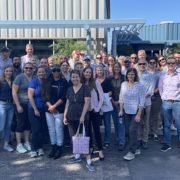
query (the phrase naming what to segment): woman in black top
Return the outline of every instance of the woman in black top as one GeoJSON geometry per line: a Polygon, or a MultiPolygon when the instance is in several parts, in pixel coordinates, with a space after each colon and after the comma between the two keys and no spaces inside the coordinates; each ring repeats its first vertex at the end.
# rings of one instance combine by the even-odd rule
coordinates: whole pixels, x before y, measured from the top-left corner
{"type": "MultiPolygon", "coordinates": [[[[64,123],[69,125],[68,126],[70,134],[71,137],[75,135],[77,131],[78,127],[80,123],[85,123],[86,135],[89,136],[88,129],[89,129],[88,124],[89,126],[88,117],[88,113],[90,102],[90,92],[89,88],[81,83],[81,76],[79,71],[77,70],[73,70],[71,73],[71,79],[73,86],[69,87],[67,93],[67,98],[65,110],[64,115],[64,123]]],[[[94,171],[94,168],[91,162],[91,158],[89,154],[87,157],[87,161],[86,166],[87,167],[89,171],[94,171]]],[[[80,154],[75,154],[75,157],[71,159],[68,163],[70,164],[74,163],[79,162],[81,161],[80,154]]]]}
{"type": "Polygon", "coordinates": [[[110,100],[112,95],[112,86],[109,78],[105,78],[104,73],[104,71],[103,66],[99,65],[96,68],[96,78],[100,83],[102,87],[104,95],[104,100],[103,104],[106,104],[108,103],[108,108],[103,108],[104,105],[103,105],[101,109],[103,114],[104,126],[105,126],[104,141],[105,147],[108,147],[110,143],[111,131],[111,115],[112,109],[113,111],[112,105],[110,100]]]}
{"type": "Polygon", "coordinates": [[[64,137],[63,130],[63,116],[65,105],[67,87],[68,87],[67,81],[63,78],[62,77],[60,71],[60,66],[55,64],[52,68],[52,78],[48,79],[48,81],[44,90],[45,95],[46,109],[46,118],[50,137],[52,148],[52,149],[48,157],[56,159],[60,157],[62,153],[63,137],[64,137]]]}
{"type": "Polygon", "coordinates": [[[110,79],[112,87],[112,103],[113,107],[112,116],[114,123],[116,137],[116,141],[119,147],[118,146],[118,150],[122,151],[124,149],[125,139],[125,128],[123,120],[124,119],[120,119],[120,122],[119,119],[118,115],[119,111],[119,96],[120,92],[121,84],[124,80],[124,75],[121,74],[121,64],[119,62],[115,62],[113,65],[113,75],[110,79]]]}
{"type": "Polygon", "coordinates": [[[10,139],[11,125],[13,119],[14,111],[13,103],[12,90],[13,72],[13,66],[9,65],[8,65],[4,67],[2,78],[0,80],[0,132],[3,132],[4,145],[3,149],[9,152],[12,152],[13,150],[13,149],[8,143],[10,139]]]}

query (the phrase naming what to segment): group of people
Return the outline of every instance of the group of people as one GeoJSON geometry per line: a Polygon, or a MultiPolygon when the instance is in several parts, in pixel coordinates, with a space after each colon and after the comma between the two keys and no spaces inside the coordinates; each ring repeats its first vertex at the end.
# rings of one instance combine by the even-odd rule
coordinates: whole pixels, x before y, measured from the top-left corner
{"type": "MultiPolygon", "coordinates": [[[[48,155],[49,158],[57,159],[62,156],[63,148],[64,145],[70,145],[72,137],[76,134],[78,127],[82,128],[81,123],[85,126],[86,136],[90,137],[89,154],[86,155],[86,166],[89,171],[94,171],[95,169],[91,160],[95,144],[98,150],[99,160],[103,161],[105,158],[103,150],[108,148],[112,142],[111,131],[111,119],[113,120],[115,132],[115,139],[119,151],[123,151],[128,146],[128,152],[123,158],[126,160],[131,160],[141,153],[141,149],[147,149],[150,134],[154,140],[158,140],[158,128],[163,125],[163,144],[160,150],[164,152],[171,149],[171,134],[170,130],[171,124],[175,124],[177,129],[178,147],[180,147],[180,52],[178,52],[167,58],[162,55],[156,58],[147,58],[145,50],[139,50],[137,54],[134,53],[127,57],[121,55],[117,59],[112,56],[105,53],[97,54],[93,61],[90,56],[82,54],[79,50],[73,50],[71,58],[61,55],[56,63],[52,57],[39,59],[33,53],[33,44],[26,44],[26,56],[9,58],[10,51],[7,47],[1,48],[0,67],[0,130],[4,143],[3,149],[10,152],[14,150],[9,143],[11,135],[11,130],[15,132],[17,145],[16,150],[19,154],[31,151],[31,158],[44,155],[43,144],[48,142],[49,137],[52,148],[48,155]],[[102,139],[100,125],[104,124],[104,135],[102,139]]],[[[67,162],[71,164],[81,162],[81,154],[76,154],[67,162]]]]}

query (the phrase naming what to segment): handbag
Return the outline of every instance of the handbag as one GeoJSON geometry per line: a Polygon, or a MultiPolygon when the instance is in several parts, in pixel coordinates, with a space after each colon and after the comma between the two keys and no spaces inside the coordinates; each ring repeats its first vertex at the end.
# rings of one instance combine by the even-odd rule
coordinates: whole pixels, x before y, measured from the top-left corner
{"type": "Polygon", "coordinates": [[[111,98],[110,98],[108,93],[104,93],[104,99],[101,109],[102,112],[108,112],[113,110],[112,101],[111,103],[111,98]]]}
{"type": "Polygon", "coordinates": [[[73,154],[89,154],[89,145],[90,137],[88,137],[86,136],[84,122],[83,125],[83,130],[82,134],[79,133],[80,127],[81,124],[79,124],[76,134],[72,137],[73,147],[73,154]]]}

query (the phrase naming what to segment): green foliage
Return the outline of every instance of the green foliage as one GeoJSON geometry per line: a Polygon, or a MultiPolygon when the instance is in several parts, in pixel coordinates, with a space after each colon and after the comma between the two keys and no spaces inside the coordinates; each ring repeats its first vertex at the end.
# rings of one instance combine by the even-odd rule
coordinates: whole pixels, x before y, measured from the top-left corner
{"type": "Polygon", "coordinates": [[[168,57],[172,55],[176,52],[180,52],[180,44],[174,44],[168,48],[165,54],[167,58],[168,57]]]}
{"type": "Polygon", "coordinates": [[[82,42],[75,40],[63,39],[59,39],[61,40],[56,40],[55,44],[50,45],[51,48],[53,48],[55,53],[54,56],[64,55],[70,57],[73,50],[86,50],[86,44],[83,42],[82,42]]]}
{"type": "Polygon", "coordinates": [[[121,55],[128,56],[132,53],[134,52],[133,47],[130,45],[118,45],[117,48],[117,52],[118,56],[121,55]]]}

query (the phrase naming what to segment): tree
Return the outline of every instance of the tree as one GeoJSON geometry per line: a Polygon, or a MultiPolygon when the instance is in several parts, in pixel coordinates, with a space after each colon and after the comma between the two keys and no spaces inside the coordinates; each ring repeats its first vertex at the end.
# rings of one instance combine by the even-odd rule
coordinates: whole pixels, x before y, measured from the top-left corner
{"type": "Polygon", "coordinates": [[[55,56],[64,55],[70,57],[73,50],[86,50],[86,47],[85,42],[81,42],[76,40],[62,39],[58,40],[55,42],[56,43],[49,46],[54,49],[55,54],[54,54],[55,56]]]}
{"type": "Polygon", "coordinates": [[[180,44],[173,44],[172,46],[168,47],[168,48],[165,54],[167,57],[175,53],[176,52],[180,52],[180,44]]]}

